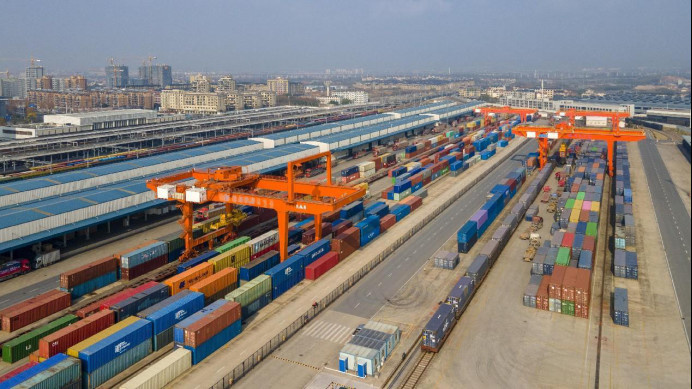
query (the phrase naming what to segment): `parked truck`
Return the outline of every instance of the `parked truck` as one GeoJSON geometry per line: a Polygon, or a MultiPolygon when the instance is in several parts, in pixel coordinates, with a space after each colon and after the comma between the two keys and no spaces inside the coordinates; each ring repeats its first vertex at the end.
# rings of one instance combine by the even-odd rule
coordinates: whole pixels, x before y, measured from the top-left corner
{"type": "Polygon", "coordinates": [[[29,259],[20,259],[16,260],[9,261],[0,265],[0,281],[2,281],[27,273],[31,271],[31,267],[29,259]]]}

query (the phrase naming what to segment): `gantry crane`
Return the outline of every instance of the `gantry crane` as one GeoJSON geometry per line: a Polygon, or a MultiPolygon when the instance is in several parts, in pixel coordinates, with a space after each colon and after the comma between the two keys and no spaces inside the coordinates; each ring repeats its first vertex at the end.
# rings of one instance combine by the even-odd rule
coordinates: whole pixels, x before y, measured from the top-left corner
{"type": "Polygon", "coordinates": [[[646,134],[642,131],[621,129],[619,123],[621,118],[629,117],[628,113],[619,112],[583,111],[569,110],[558,114],[568,117],[568,121],[555,124],[554,126],[548,126],[518,125],[512,130],[514,134],[530,138],[537,138],[539,143],[539,159],[540,167],[543,168],[547,162],[548,146],[548,140],[567,139],[600,140],[606,141],[607,145],[608,174],[612,177],[614,173],[613,159],[614,149],[614,143],[618,141],[639,141],[646,138],[646,134]],[[610,129],[590,128],[585,127],[581,128],[574,125],[576,116],[597,116],[610,118],[612,125],[610,129]]]}
{"type": "Polygon", "coordinates": [[[526,118],[528,114],[534,115],[537,113],[537,109],[523,108],[514,108],[507,106],[501,107],[486,106],[475,109],[475,112],[483,114],[485,120],[491,114],[516,114],[520,116],[520,122],[526,122],[526,118]]]}
{"type": "Polygon", "coordinates": [[[182,261],[195,254],[195,247],[224,234],[227,228],[216,231],[196,239],[192,236],[193,216],[193,205],[211,202],[220,202],[226,204],[227,213],[231,212],[232,204],[272,209],[276,210],[278,219],[280,255],[283,262],[287,257],[289,212],[315,215],[315,240],[321,239],[322,213],[334,211],[365,196],[365,189],[361,188],[340,186],[332,183],[332,172],[331,153],[328,151],[288,162],[285,177],[265,176],[253,173],[244,173],[242,167],[237,166],[200,170],[192,170],[157,179],[148,180],[146,184],[149,189],[156,192],[158,198],[179,202],[182,213],[183,238],[185,242],[185,251],[181,257],[182,261]],[[298,166],[302,163],[326,156],[327,170],[327,184],[296,183],[293,166],[298,166]]]}

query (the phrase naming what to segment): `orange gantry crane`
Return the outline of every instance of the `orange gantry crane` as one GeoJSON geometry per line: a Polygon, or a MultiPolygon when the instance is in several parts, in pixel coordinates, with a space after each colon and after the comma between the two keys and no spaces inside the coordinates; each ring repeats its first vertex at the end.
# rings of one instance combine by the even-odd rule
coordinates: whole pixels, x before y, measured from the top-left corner
{"type": "Polygon", "coordinates": [[[620,119],[630,116],[627,113],[619,112],[585,111],[570,110],[558,113],[568,118],[566,122],[558,123],[552,126],[517,125],[512,131],[517,135],[529,138],[534,138],[538,139],[539,145],[539,159],[540,167],[543,168],[547,162],[548,152],[548,140],[562,139],[602,140],[607,143],[608,174],[612,177],[614,173],[613,159],[614,149],[614,143],[618,141],[639,141],[645,139],[646,135],[643,131],[635,130],[625,130],[620,128],[620,119]],[[611,119],[611,128],[607,129],[597,128],[575,127],[575,119],[578,116],[590,116],[605,117],[611,119]]]}
{"type": "Polygon", "coordinates": [[[331,153],[328,151],[288,162],[285,176],[265,176],[253,173],[243,173],[243,167],[237,166],[198,170],[192,170],[157,179],[148,180],[146,184],[149,189],[156,192],[158,198],[179,202],[182,213],[183,238],[185,242],[185,250],[181,258],[181,262],[195,255],[195,247],[205,243],[211,243],[214,239],[230,231],[230,226],[218,230],[198,238],[193,238],[193,205],[214,202],[225,203],[227,213],[231,213],[233,204],[272,209],[276,210],[278,219],[280,255],[282,262],[287,257],[289,212],[315,215],[315,240],[321,239],[322,214],[337,210],[346,205],[363,197],[366,190],[362,188],[340,186],[332,183],[331,172],[332,168],[331,153]],[[294,167],[311,160],[318,159],[326,156],[327,174],[327,184],[295,182],[294,167]]]}
{"type": "Polygon", "coordinates": [[[491,114],[516,114],[520,116],[520,122],[526,122],[527,115],[534,115],[537,113],[537,109],[521,108],[515,108],[507,106],[502,107],[484,106],[475,110],[475,112],[483,114],[485,120],[491,114]]]}

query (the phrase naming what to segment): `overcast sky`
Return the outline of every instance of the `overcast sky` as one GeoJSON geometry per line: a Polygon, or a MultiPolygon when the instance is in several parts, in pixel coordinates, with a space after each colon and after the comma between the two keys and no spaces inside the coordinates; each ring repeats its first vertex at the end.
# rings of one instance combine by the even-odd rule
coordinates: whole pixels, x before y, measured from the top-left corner
{"type": "Polygon", "coordinates": [[[586,67],[653,68],[690,68],[691,1],[687,0],[285,0],[266,1],[114,0],[109,1],[45,0],[3,0],[0,6],[0,70],[24,69],[31,55],[40,59],[47,72],[77,72],[103,68],[111,56],[134,69],[149,55],[157,56],[158,62],[172,65],[174,71],[263,72],[322,71],[328,68],[362,68],[367,72],[434,71],[484,71],[578,70],[586,67]]]}

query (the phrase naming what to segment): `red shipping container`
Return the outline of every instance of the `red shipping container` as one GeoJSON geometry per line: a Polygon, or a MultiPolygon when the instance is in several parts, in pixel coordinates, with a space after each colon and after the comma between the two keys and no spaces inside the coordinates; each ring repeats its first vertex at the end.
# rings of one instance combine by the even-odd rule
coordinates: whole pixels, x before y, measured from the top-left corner
{"type": "Polygon", "coordinates": [[[575,303],[581,304],[581,305],[586,307],[587,309],[590,304],[591,278],[591,270],[578,268],[577,271],[577,278],[575,284],[575,303]]]}
{"type": "Polygon", "coordinates": [[[334,238],[331,242],[331,251],[336,252],[339,256],[339,261],[342,261],[354,252],[360,248],[360,230],[355,227],[351,227],[338,236],[334,238]]]}
{"type": "Polygon", "coordinates": [[[81,318],[85,318],[91,315],[100,311],[100,309],[101,301],[97,301],[84,307],[80,309],[75,312],[75,315],[81,318]]]}
{"type": "Polygon", "coordinates": [[[412,185],[414,185],[420,183],[421,183],[423,178],[422,173],[418,173],[408,179],[410,180],[412,185]]]}
{"type": "Polygon", "coordinates": [[[563,279],[562,285],[561,300],[565,300],[575,302],[575,291],[577,280],[578,275],[577,268],[573,267],[567,267],[565,270],[565,275],[563,279]]]}
{"type": "Polygon", "coordinates": [[[389,197],[387,195],[389,191],[390,193],[392,189],[391,188],[387,190],[381,192],[381,198],[385,200],[389,197]]]}
{"type": "Polygon", "coordinates": [[[422,158],[420,162],[422,166],[425,166],[431,163],[431,160],[427,157],[423,157],[425,158],[422,158]]]}
{"type": "Polygon", "coordinates": [[[338,219],[340,214],[340,211],[335,211],[322,213],[322,221],[331,223],[338,219]]]}
{"type": "Polygon", "coordinates": [[[575,234],[570,232],[565,232],[561,243],[561,247],[571,248],[573,247],[574,237],[575,234]]]}
{"type": "Polygon", "coordinates": [[[595,237],[587,235],[584,238],[583,244],[582,246],[582,250],[590,250],[595,257],[595,237]]]}
{"type": "Polygon", "coordinates": [[[300,227],[304,232],[306,232],[314,228],[314,220],[312,220],[304,224],[300,227]]]}
{"type": "Polygon", "coordinates": [[[81,318],[85,318],[101,310],[108,309],[114,304],[132,296],[153,286],[159,284],[154,281],[150,281],[135,288],[129,288],[103,299],[79,309],[75,314],[81,318]]]}
{"type": "Polygon", "coordinates": [[[579,221],[584,222],[589,222],[589,210],[581,210],[580,212],[579,221]]]}
{"type": "Polygon", "coordinates": [[[339,254],[333,251],[330,251],[322,257],[306,267],[305,268],[305,278],[309,280],[315,280],[324,274],[339,263],[339,254]]]}
{"type": "Polygon", "coordinates": [[[375,158],[371,161],[375,164],[375,170],[378,171],[381,169],[382,169],[383,166],[381,158],[377,157],[379,158],[375,158]]]}
{"type": "Polygon", "coordinates": [[[1,376],[0,377],[0,383],[5,381],[34,366],[39,362],[36,361],[31,361],[27,363],[1,376]]]}
{"type": "Polygon", "coordinates": [[[402,204],[409,205],[411,209],[411,213],[412,212],[419,208],[422,204],[422,198],[421,198],[417,196],[409,196],[402,201],[399,202],[402,204]]]}
{"type": "Polygon", "coordinates": [[[562,299],[562,285],[565,275],[566,267],[564,266],[555,265],[551,276],[549,282],[549,298],[562,299]]]}
{"type": "Polygon", "coordinates": [[[349,228],[353,227],[353,222],[350,220],[345,220],[335,225],[333,225],[333,229],[332,233],[333,237],[335,237],[341,234],[349,228]]]}
{"type": "Polygon", "coordinates": [[[429,175],[428,177],[424,177],[423,182],[423,184],[424,186],[430,184],[431,182],[431,178],[429,175]]]}
{"type": "Polygon", "coordinates": [[[71,302],[71,298],[70,293],[64,292],[57,290],[52,290],[19,303],[0,311],[0,316],[2,320],[2,331],[11,332],[42,319],[70,306],[71,302]]]}
{"type": "Polygon", "coordinates": [[[112,256],[101,259],[79,267],[61,274],[60,277],[60,288],[69,289],[90,280],[114,271],[117,271],[119,262],[118,258],[112,256]]]}
{"type": "Polygon", "coordinates": [[[543,276],[540,284],[536,294],[536,305],[537,309],[549,311],[549,282],[550,276],[543,276]]]}
{"type": "Polygon", "coordinates": [[[59,353],[65,353],[68,348],[90,337],[114,324],[115,316],[113,311],[108,310],[104,310],[59,330],[39,340],[38,356],[44,358],[49,358],[59,353]]]}
{"type": "Polygon", "coordinates": [[[228,302],[189,326],[184,331],[184,345],[195,348],[211,338],[235,322],[241,319],[241,307],[239,303],[235,302],[228,302]]]}
{"type": "Polygon", "coordinates": [[[238,226],[237,230],[240,232],[241,231],[245,231],[253,227],[254,227],[260,223],[260,219],[258,215],[251,214],[242,220],[238,226]]]}
{"type": "Polygon", "coordinates": [[[381,233],[392,227],[396,222],[396,218],[393,214],[388,214],[386,215],[380,219],[380,231],[381,233]]]}
{"type": "Polygon", "coordinates": [[[589,317],[589,307],[585,305],[577,304],[575,304],[575,316],[578,317],[588,319],[589,317]]]}
{"type": "Polygon", "coordinates": [[[167,255],[163,255],[146,262],[132,268],[121,268],[121,278],[124,280],[131,280],[141,276],[145,274],[155,270],[167,264],[168,260],[167,255]]]}

